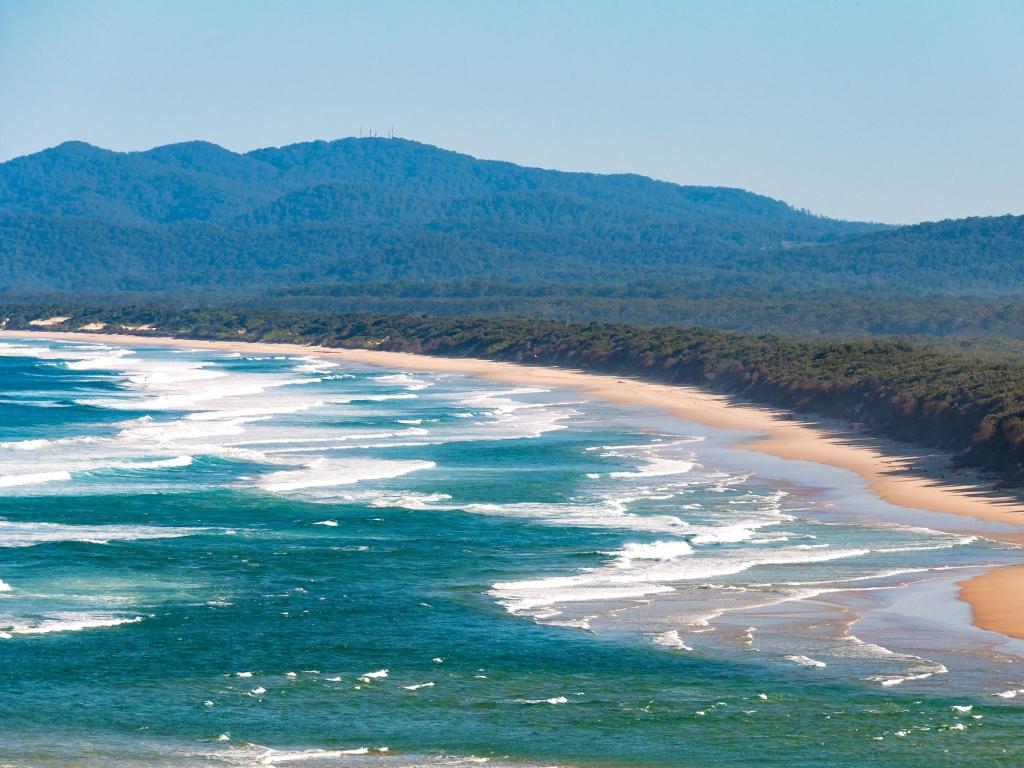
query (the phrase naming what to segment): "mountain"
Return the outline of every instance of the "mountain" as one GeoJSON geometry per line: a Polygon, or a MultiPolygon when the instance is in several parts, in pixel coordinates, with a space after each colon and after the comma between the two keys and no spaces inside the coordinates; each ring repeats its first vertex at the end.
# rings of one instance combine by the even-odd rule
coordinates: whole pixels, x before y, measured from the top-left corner
{"type": "Polygon", "coordinates": [[[744,329],[911,331],[923,328],[1006,328],[1004,304],[1024,298],[1024,217],[971,218],[897,227],[828,219],[744,190],[671,184],[632,174],[605,175],[554,171],[484,160],[406,140],[369,138],[311,142],[238,154],[201,140],[122,154],[75,141],[0,164],[0,291],[215,295],[298,308],[448,313],[527,314],[665,323],[705,322],[744,329]]]}
{"type": "Polygon", "coordinates": [[[815,273],[830,283],[832,275],[852,286],[869,284],[877,295],[937,295],[971,297],[1024,297],[1024,216],[1007,216],[979,217],[931,222],[873,233],[841,243],[825,244],[789,251],[778,263],[796,273],[815,273]]]}
{"type": "Polygon", "coordinates": [[[122,154],[74,141],[0,165],[0,287],[11,290],[136,291],[196,290],[258,291],[283,285],[475,278],[520,283],[543,281],[582,284],[654,278],[684,283],[735,276],[734,263],[757,261],[787,249],[832,245],[886,228],[880,225],[839,221],[815,216],[773,199],[737,189],[678,185],[629,174],[605,175],[551,171],[480,159],[411,141],[374,138],[311,142],[238,154],[206,142],[189,142],[122,154]]]}

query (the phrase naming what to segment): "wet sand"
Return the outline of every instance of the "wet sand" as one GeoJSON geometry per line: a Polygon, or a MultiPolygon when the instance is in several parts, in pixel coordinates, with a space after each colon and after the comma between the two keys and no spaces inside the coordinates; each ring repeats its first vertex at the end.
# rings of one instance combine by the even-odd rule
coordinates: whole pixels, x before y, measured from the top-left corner
{"type": "Polygon", "coordinates": [[[1024,564],[990,571],[960,582],[960,598],[972,607],[972,622],[978,627],[1013,637],[1024,639],[1024,564]]]}

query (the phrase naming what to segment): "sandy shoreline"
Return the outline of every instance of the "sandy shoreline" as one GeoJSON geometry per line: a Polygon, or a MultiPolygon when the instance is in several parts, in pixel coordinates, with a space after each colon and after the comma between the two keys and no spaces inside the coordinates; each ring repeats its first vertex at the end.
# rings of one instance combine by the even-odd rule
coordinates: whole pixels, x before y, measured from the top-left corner
{"type": "MultiPolygon", "coordinates": [[[[487,380],[526,385],[538,385],[580,390],[593,397],[622,405],[661,409],[673,416],[716,428],[758,433],[764,435],[739,446],[785,459],[822,463],[853,471],[864,479],[870,491],[884,500],[900,506],[958,515],[1015,526],[1018,530],[997,534],[986,532],[985,537],[1024,546],[1024,503],[1018,498],[1000,494],[964,479],[946,479],[950,473],[933,457],[907,454],[905,446],[813,421],[799,420],[784,412],[731,401],[728,397],[691,387],[659,384],[565,369],[461,358],[443,358],[407,353],[319,347],[293,344],[211,341],[101,333],[76,333],[37,331],[0,331],[0,338],[39,338],[143,344],[274,354],[314,355],[370,365],[411,370],[467,373],[487,380]]],[[[1024,565],[995,570],[962,582],[961,598],[971,605],[975,625],[1024,640],[1024,565]]]]}
{"type": "Polygon", "coordinates": [[[960,589],[959,597],[971,606],[973,623],[979,627],[1015,637],[1021,638],[1024,626],[1024,564],[989,571],[959,583],[960,589]]]}

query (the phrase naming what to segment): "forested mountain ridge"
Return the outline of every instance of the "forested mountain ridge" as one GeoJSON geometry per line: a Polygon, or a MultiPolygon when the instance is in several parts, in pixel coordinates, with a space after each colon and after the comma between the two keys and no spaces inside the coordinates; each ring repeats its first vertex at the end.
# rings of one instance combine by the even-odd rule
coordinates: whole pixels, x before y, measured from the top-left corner
{"type": "MultiPolygon", "coordinates": [[[[0,164],[0,212],[82,217],[120,224],[171,223],[190,221],[230,222],[283,195],[322,186],[356,187],[361,189],[398,190],[427,215],[440,213],[437,202],[457,200],[478,201],[529,192],[542,199],[547,195],[607,206],[620,206],[673,217],[674,221],[719,220],[754,220],[808,241],[828,240],[881,228],[877,225],[842,222],[812,215],[771,198],[732,188],[675,185],[632,174],[608,175],[554,171],[483,160],[403,139],[349,139],[317,141],[238,154],[207,142],[195,141],[169,145],[142,152],[116,152],[75,141],[0,164]]],[[[305,223],[300,215],[292,223],[305,223]]]]}
{"type": "Polygon", "coordinates": [[[820,244],[790,251],[787,256],[794,272],[820,265],[844,272],[855,283],[876,275],[898,279],[905,274],[917,281],[917,290],[897,283],[882,291],[890,295],[1024,296],[1024,216],[1005,215],[996,217],[977,217],[929,222],[872,233],[834,244],[820,244]]]}
{"type": "MultiPolygon", "coordinates": [[[[0,164],[0,292],[195,293],[259,296],[294,288],[344,286],[350,298],[359,298],[361,285],[397,283],[422,286],[417,297],[406,292],[400,311],[492,311],[493,302],[455,302],[443,285],[452,281],[481,280],[527,298],[559,291],[579,316],[669,323],[743,314],[687,309],[686,301],[762,301],[898,300],[905,297],[1016,300],[1024,296],[1024,217],[971,218],[896,228],[817,217],[770,198],[737,189],[678,185],[629,174],[607,175],[553,171],[484,160],[406,140],[370,138],[309,142],[239,154],[200,140],[122,154],[75,141],[0,164]],[[579,301],[600,286],[661,285],[663,300],[640,311],[579,301]]],[[[315,289],[290,293],[291,307],[303,300],[314,306],[315,289]]]]}
{"type": "Polygon", "coordinates": [[[483,160],[413,142],[394,139],[342,139],[237,154],[205,142],[192,142],[121,154],[74,141],[0,165],[0,287],[28,290],[160,290],[205,287],[234,290],[325,280],[348,281],[482,277],[501,280],[590,282],[596,270],[615,280],[623,273],[670,272],[690,262],[695,265],[798,244],[822,244],[876,230],[881,226],[837,221],[805,213],[773,199],[736,189],[680,186],[635,175],[604,175],[558,172],[483,160]]]}

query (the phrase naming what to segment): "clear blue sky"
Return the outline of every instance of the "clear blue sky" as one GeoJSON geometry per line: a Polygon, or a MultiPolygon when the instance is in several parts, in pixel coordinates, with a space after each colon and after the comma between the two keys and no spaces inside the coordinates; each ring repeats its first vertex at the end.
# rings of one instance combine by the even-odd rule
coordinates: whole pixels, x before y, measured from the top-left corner
{"type": "Polygon", "coordinates": [[[0,0],[0,159],[30,153],[72,138],[123,151],[201,137],[238,151],[317,138],[338,138],[371,128],[481,156],[546,167],[603,172],[632,171],[681,183],[740,186],[831,216],[901,223],[949,217],[1024,212],[1024,0],[893,0],[633,1],[452,1],[74,0],[0,0]]]}

